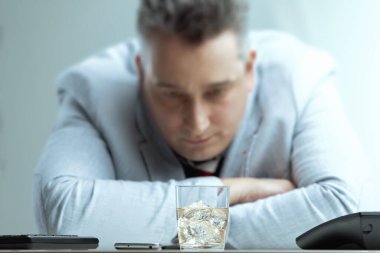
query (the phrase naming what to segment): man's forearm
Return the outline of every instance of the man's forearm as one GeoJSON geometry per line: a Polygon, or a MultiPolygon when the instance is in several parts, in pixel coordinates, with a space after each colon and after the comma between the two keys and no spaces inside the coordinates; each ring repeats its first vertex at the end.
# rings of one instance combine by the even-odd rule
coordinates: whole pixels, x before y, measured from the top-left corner
{"type": "Polygon", "coordinates": [[[170,239],[176,234],[175,184],[192,185],[199,184],[204,185],[215,184],[221,184],[220,180],[214,177],[195,178],[181,181],[157,182],[138,182],[119,180],[98,180],[78,178],[71,176],[61,176],[52,180],[44,186],[35,184],[35,193],[41,195],[41,203],[37,203],[36,207],[44,209],[42,213],[40,228],[46,228],[46,231],[39,231],[45,233],[91,235],[99,237],[102,247],[110,249],[116,240],[123,241],[127,238],[132,241],[138,241],[142,238],[163,243],[170,243],[170,239]]]}
{"type": "Polygon", "coordinates": [[[284,179],[264,179],[248,177],[242,177],[240,178],[223,178],[221,179],[224,184],[230,187],[230,205],[252,202],[257,200],[271,196],[289,191],[294,189],[295,187],[291,181],[284,179]]]}
{"type": "Polygon", "coordinates": [[[357,211],[357,204],[344,184],[337,180],[331,180],[331,182],[313,184],[309,186],[255,201],[255,202],[236,205],[230,208],[230,231],[228,243],[229,247],[243,249],[294,249],[298,248],[295,242],[295,238],[299,235],[312,227],[329,219],[352,212],[357,211]]]}

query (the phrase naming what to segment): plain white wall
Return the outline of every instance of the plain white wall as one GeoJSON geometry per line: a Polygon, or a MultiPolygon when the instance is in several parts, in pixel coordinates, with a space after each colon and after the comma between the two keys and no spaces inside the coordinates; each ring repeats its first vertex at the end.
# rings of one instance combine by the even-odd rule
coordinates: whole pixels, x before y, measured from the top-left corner
{"type": "Polygon", "coordinates": [[[123,40],[135,34],[135,13],[139,1],[108,0],[104,1],[76,0],[63,1],[59,0],[35,0],[31,1],[17,0],[0,0],[0,27],[1,32],[0,51],[0,115],[2,126],[0,132],[1,160],[0,179],[0,234],[36,232],[33,219],[31,193],[32,175],[37,159],[53,125],[57,109],[57,100],[55,95],[54,80],[57,74],[68,66],[77,62],[88,55],[98,51],[105,47],[123,40]]]}
{"type": "MultiPolygon", "coordinates": [[[[103,0],[99,1],[83,0],[36,0],[32,1],[14,0],[0,0],[0,234],[25,233],[36,232],[33,218],[31,197],[32,173],[39,155],[53,125],[57,109],[57,104],[54,87],[54,79],[62,69],[105,47],[135,35],[135,13],[139,0],[103,0]]],[[[380,92],[380,77],[377,73],[380,68],[380,29],[376,29],[380,21],[380,1],[372,0],[250,0],[251,9],[250,26],[259,29],[272,28],[291,32],[303,40],[328,51],[337,59],[341,80],[338,87],[341,93],[350,119],[373,162],[380,168],[379,144],[380,140],[380,121],[377,111],[380,107],[380,101],[377,97],[380,92]]]]}
{"type": "Polygon", "coordinates": [[[380,65],[380,16],[380,1],[374,0],[310,0],[306,1],[300,0],[268,0],[262,1],[256,0],[251,2],[251,12],[250,23],[253,27],[264,28],[272,28],[287,31],[297,36],[304,41],[326,50],[336,58],[340,80],[338,86],[341,96],[346,108],[346,112],[376,169],[380,170],[380,118],[379,114],[380,106],[380,77],[379,73],[380,65]]]}

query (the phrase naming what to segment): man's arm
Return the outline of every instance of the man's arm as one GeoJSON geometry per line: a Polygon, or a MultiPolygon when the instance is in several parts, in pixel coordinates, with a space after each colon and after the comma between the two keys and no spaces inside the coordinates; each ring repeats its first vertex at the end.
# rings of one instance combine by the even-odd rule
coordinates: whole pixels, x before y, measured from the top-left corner
{"type": "Polygon", "coordinates": [[[176,232],[175,195],[175,184],[192,185],[198,184],[207,185],[221,185],[220,180],[214,177],[198,178],[177,182],[172,180],[167,182],[137,182],[122,180],[115,180],[115,172],[108,148],[101,135],[93,125],[86,112],[76,100],[69,93],[63,93],[60,99],[60,111],[57,124],[44,150],[35,174],[34,185],[35,208],[38,220],[38,224],[42,233],[92,235],[100,238],[100,247],[111,249],[116,241],[153,241],[168,243],[176,232]]]}
{"type": "Polygon", "coordinates": [[[361,188],[365,180],[364,176],[370,176],[368,172],[368,165],[362,155],[362,151],[351,130],[343,112],[334,88],[334,76],[328,76],[314,91],[310,100],[301,114],[293,138],[293,147],[291,161],[291,170],[292,180],[297,188],[291,191],[292,185],[286,180],[264,181],[267,179],[223,179],[225,184],[230,185],[232,202],[246,202],[230,207],[231,226],[228,243],[230,247],[251,249],[256,248],[297,248],[294,238],[314,226],[329,219],[348,213],[357,211],[359,207],[361,188]],[[241,199],[240,195],[246,198],[241,199]]]}
{"type": "Polygon", "coordinates": [[[230,205],[233,205],[247,203],[279,194],[287,192],[291,190],[296,189],[292,182],[286,179],[268,179],[245,177],[240,178],[222,178],[222,183],[230,187],[230,205]]]}

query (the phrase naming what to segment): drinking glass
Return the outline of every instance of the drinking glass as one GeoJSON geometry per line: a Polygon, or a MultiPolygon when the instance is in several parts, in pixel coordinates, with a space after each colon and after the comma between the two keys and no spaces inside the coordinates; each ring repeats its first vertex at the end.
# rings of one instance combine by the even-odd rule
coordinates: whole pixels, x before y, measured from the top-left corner
{"type": "Polygon", "coordinates": [[[228,226],[229,208],[229,186],[176,186],[177,223],[178,237],[181,250],[224,250],[228,226]]]}

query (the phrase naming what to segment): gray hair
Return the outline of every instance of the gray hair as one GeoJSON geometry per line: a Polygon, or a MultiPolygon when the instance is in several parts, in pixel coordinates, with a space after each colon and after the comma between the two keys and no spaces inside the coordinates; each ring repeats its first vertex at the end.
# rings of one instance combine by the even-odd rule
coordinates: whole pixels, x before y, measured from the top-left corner
{"type": "Polygon", "coordinates": [[[141,0],[140,7],[138,13],[137,28],[143,40],[147,41],[157,32],[163,32],[169,34],[174,34],[179,36],[185,40],[192,43],[199,43],[211,38],[228,29],[235,33],[243,44],[242,51],[245,43],[247,5],[245,0],[141,0]]]}

